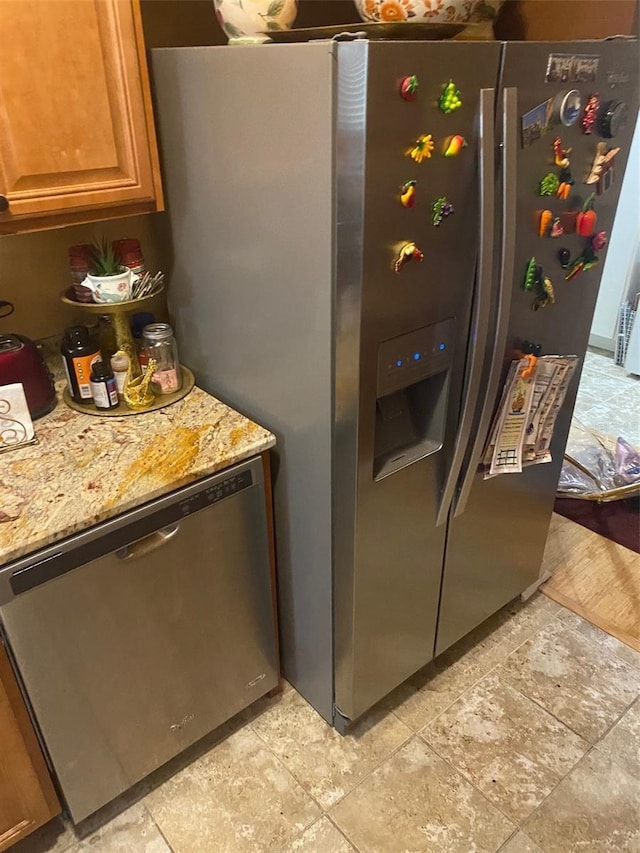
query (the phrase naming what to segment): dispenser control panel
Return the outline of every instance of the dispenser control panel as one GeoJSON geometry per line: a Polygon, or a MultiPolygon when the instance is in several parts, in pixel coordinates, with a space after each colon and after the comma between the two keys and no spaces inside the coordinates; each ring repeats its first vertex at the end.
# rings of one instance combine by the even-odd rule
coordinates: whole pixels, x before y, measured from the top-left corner
{"type": "Polygon", "coordinates": [[[451,361],[454,338],[454,317],[445,320],[383,342],[379,347],[378,356],[377,396],[382,397],[407,387],[428,377],[447,369],[451,361]]]}

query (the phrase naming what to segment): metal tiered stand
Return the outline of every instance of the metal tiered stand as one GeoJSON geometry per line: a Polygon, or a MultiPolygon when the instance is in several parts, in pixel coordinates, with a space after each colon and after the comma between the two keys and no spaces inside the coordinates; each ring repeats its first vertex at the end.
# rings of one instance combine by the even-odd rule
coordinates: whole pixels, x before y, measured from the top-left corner
{"type": "MultiPolygon", "coordinates": [[[[161,289],[150,295],[129,301],[114,303],[85,303],[73,299],[73,288],[66,288],[61,295],[62,302],[67,305],[94,315],[108,315],[112,318],[117,347],[126,354],[130,361],[132,377],[137,377],[142,373],[130,325],[130,315],[141,311],[153,299],[162,293],[161,289]]],[[[171,394],[158,395],[150,405],[143,409],[130,409],[123,400],[114,409],[102,410],[77,403],[71,396],[67,387],[63,393],[63,399],[70,408],[86,414],[109,417],[142,414],[163,408],[184,398],[194,388],[195,378],[190,369],[181,364],[182,388],[171,394]]]]}

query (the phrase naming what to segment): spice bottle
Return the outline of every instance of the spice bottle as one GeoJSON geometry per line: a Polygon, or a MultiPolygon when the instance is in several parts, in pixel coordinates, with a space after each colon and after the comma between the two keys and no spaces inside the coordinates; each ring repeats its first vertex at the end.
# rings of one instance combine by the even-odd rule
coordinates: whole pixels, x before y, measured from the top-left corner
{"type": "Polygon", "coordinates": [[[98,347],[91,337],[88,330],[85,326],[79,325],[65,328],[61,349],[62,359],[71,397],[78,403],[90,403],[92,399],[90,380],[92,365],[100,359],[100,352],[98,347]]]}
{"type": "Polygon", "coordinates": [[[149,360],[154,359],[157,365],[151,380],[159,386],[160,394],[170,394],[179,390],[182,384],[182,380],[175,339],[170,325],[166,323],[153,323],[144,327],[143,332],[144,349],[149,360]]]}
{"type": "Polygon", "coordinates": [[[155,315],[149,312],[137,312],[132,316],[131,326],[132,334],[140,365],[143,371],[146,368],[148,359],[143,340],[143,330],[147,325],[155,323],[155,315]]]}
{"type": "Polygon", "coordinates": [[[100,361],[96,361],[92,366],[90,382],[94,403],[97,409],[111,409],[118,406],[118,395],[115,377],[110,365],[106,362],[100,361]]]}
{"type": "Polygon", "coordinates": [[[114,374],[117,389],[118,397],[123,400],[124,392],[124,387],[126,379],[127,371],[129,367],[129,360],[127,354],[121,351],[117,351],[110,359],[110,364],[114,374]]]}

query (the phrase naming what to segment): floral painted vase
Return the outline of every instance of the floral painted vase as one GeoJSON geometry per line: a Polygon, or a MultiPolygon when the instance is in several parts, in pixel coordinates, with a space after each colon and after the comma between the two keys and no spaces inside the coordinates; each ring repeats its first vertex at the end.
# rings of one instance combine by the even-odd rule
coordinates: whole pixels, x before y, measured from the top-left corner
{"type": "Polygon", "coordinates": [[[503,0],[353,0],[362,21],[395,23],[408,22],[435,22],[458,23],[479,22],[494,18],[503,0]]]}
{"type": "Polygon", "coordinates": [[[290,29],[296,17],[298,0],[213,0],[217,17],[222,28],[229,39],[230,43],[260,42],[268,40],[267,32],[290,29]]]}

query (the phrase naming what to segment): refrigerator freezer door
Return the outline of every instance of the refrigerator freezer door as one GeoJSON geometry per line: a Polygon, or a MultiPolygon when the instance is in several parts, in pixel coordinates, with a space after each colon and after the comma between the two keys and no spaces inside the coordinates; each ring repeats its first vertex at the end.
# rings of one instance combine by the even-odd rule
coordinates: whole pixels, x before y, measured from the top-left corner
{"type": "Polygon", "coordinates": [[[500,46],[494,43],[359,42],[338,47],[337,172],[336,414],[334,483],[335,703],[339,713],[350,719],[357,717],[432,658],[443,561],[446,526],[435,526],[442,493],[452,462],[468,348],[479,233],[478,170],[481,91],[496,84],[500,46]],[[461,94],[462,107],[446,114],[437,102],[450,79],[461,94]],[[425,254],[421,262],[414,257],[394,272],[394,262],[408,242],[425,254]],[[434,202],[445,197],[455,211],[438,225],[433,223],[434,202]],[[414,75],[419,83],[414,101],[401,97],[402,79],[414,75]],[[468,144],[455,157],[444,155],[452,136],[463,136],[468,144]],[[400,197],[403,186],[415,180],[414,205],[404,206],[400,197]],[[410,155],[416,147],[424,149],[422,162],[410,155]],[[422,137],[431,136],[433,151],[422,137]]]}
{"type": "MultiPolygon", "coordinates": [[[[574,354],[584,357],[599,284],[601,265],[568,282],[558,259],[559,247],[566,247],[575,259],[590,241],[569,229],[559,238],[537,236],[541,209],[550,209],[555,217],[581,208],[593,188],[585,183],[595,156],[597,145],[605,141],[597,126],[590,135],[583,133],[580,119],[568,126],[554,118],[547,132],[524,148],[522,117],[551,98],[556,110],[571,90],[579,91],[583,108],[591,94],[599,93],[602,106],[615,99],[627,103],[631,117],[636,115],[638,101],[637,42],[617,39],[603,42],[551,43],[505,43],[501,86],[517,90],[517,124],[508,128],[517,151],[515,231],[513,235],[514,269],[505,352],[495,362],[501,373],[497,386],[499,393],[508,365],[525,339],[541,345],[544,354],[574,354]],[[559,175],[552,144],[559,135],[564,150],[570,148],[570,168],[574,183],[568,199],[537,195],[541,179],[549,172],[559,175]],[[521,288],[525,267],[533,256],[554,284],[556,303],[533,312],[532,295],[521,288]]],[[[485,481],[477,468],[488,423],[478,424],[475,453],[468,463],[454,517],[450,520],[436,652],[441,652],[530,585],[538,577],[579,378],[580,369],[574,377],[558,419],[551,448],[553,462],[526,468],[522,474],[504,475],[485,481]]],[[[635,123],[631,120],[607,145],[618,147],[612,184],[596,197],[597,229],[610,233],[635,123]]]]}

